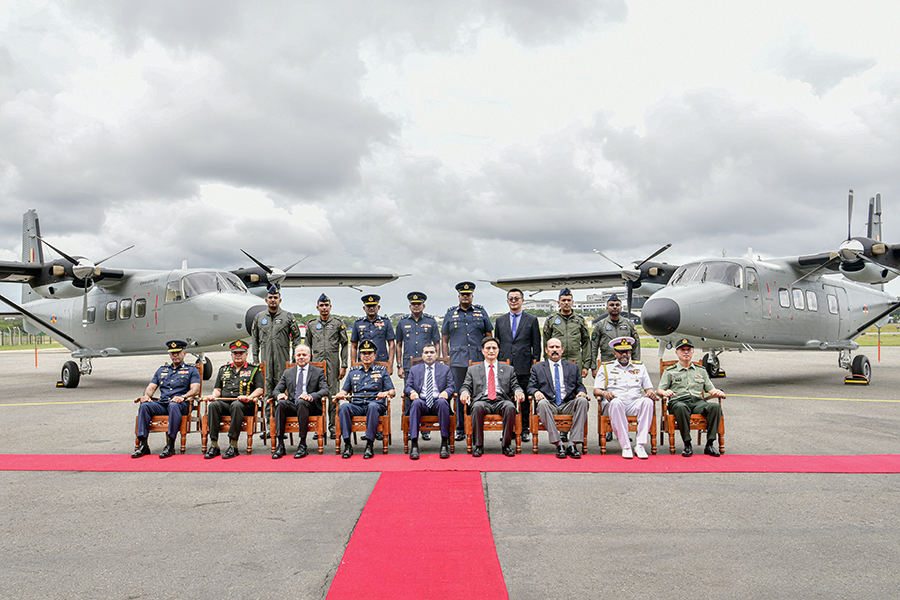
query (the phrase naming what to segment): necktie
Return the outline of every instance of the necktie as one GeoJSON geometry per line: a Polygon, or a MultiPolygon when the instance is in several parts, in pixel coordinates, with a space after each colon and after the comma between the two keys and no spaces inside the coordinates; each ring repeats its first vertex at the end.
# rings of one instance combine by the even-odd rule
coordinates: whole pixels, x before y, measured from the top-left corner
{"type": "Polygon", "coordinates": [[[305,369],[303,368],[298,368],[297,381],[295,387],[297,396],[295,400],[299,401],[301,396],[305,394],[306,388],[304,373],[305,369]]]}
{"type": "Polygon", "coordinates": [[[562,400],[562,393],[561,389],[560,376],[559,364],[557,361],[554,365],[555,374],[554,372],[555,386],[556,405],[560,407],[562,400]]]}
{"type": "Polygon", "coordinates": [[[497,396],[496,389],[496,385],[494,371],[494,366],[489,364],[488,387],[488,399],[492,401],[496,400],[497,396]]]}
{"type": "Polygon", "coordinates": [[[426,378],[424,394],[426,407],[430,410],[433,406],[433,388],[434,384],[433,373],[433,367],[429,366],[426,370],[426,378]]]}
{"type": "Polygon", "coordinates": [[[515,337],[517,330],[517,325],[518,321],[519,313],[512,313],[512,336],[515,337]]]}

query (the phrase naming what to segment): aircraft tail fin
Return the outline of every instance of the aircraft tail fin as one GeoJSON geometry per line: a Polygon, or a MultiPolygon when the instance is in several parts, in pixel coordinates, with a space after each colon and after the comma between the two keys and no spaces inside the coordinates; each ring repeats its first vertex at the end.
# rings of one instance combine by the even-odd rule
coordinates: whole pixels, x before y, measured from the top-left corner
{"type": "MultiPolygon", "coordinates": [[[[22,262],[37,263],[44,263],[42,243],[39,237],[41,235],[38,215],[36,210],[30,208],[23,216],[22,243],[22,262]]],[[[40,295],[36,293],[27,285],[23,285],[22,294],[22,304],[40,298],[40,295]]]]}
{"type": "Polygon", "coordinates": [[[882,241],[882,219],[881,194],[879,193],[869,200],[869,212],[868,237],[877,241],[882,241]]]}

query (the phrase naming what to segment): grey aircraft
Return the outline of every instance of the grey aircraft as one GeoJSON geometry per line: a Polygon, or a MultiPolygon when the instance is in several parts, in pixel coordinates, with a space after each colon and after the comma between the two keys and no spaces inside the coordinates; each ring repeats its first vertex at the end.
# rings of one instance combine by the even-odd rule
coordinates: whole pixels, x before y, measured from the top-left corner
{"type": "Polygon", "coordinates": [[[164,271],[112,269],[99,266],[112,256],[95,263],[84,257],[69,256],[42,239],[37,211],[29,210],[23,216],[23,262],[0,262],[0,281],[23,283],[21,303],[17,303],[1,295],[0,299],[22,316],[28,333],[46,332],[72,352],[71,356],[80,362],[68,361],[62,366],[61,385],[76,388],[82,375],[92,373],[91,359],[99,357],[160,354],[164,343],[171,338],[187,340],[190,352],[204,362],[204,377],[212,374],[211,362],[202,353],[222,349],[222,345],[239,338],[248,338],[254,316],[267,307],[261,297],[272,284],[289,287],[319,286],[379,286],[399,278],[396,274],[289,273],[266,265],[244,252],[257,265],[230,271],[207,268],[186,268],[164,271]],[[61,258],[45,262],[43,244],[55,250],[61,258]]]}
{"type": "Polygon", "coordinates": [[[652,265],[664,274],[643,272],[640,264],[621,271],[618,283],[615,273],[590,274],[581,286],[574,275],[551,276],[498,280],[491,283],[500,288],[551,289],[550,284],[562,281],[574,281],[569,287],[618,287],[625,278],[637,289],[645,276],[654,288],[641,313],[641,321],[645,331],[660,340],[660,355],[678,339],[687,337],[706,352],[702,361],[711,376],[723,376],[718,354],[726,350],[752,351],[759,349],[838,351],[838,366],[851,371],[846,383],[868,383],[871,377],[871,365],[864,354],[850,355],[860,347],[855,339],[871,325],[886,323],[889,314],[900,307],[900,298],[883,291],[883,284],[895,278],[900,271],[900,246],[881,242],[881,195],[870,199],[867,236],[851,237],[849,233],[853,194],[851,189],[848,212],[848,237],[835,252],[775,259],[731,258],[704,259],[679,266],[652,265]],[[665,287],[658,285],[664,276],[665,287]]]}

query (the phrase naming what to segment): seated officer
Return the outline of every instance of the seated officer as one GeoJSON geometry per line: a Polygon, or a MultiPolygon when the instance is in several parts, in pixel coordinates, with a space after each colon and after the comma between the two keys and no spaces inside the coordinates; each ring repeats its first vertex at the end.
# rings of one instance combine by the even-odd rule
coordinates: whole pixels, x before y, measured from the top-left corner
{"type": "Polygon", "coordinates": [[[410,369],[407,376],[404,391],[410,399],[409,420],[411,444],[410,451],[410,459],[415,460],[419,459],[418,442],[419,428],[422,415],[437,415],[441,431],[440,459],[449,458],[450,415],[450,398],[455,391],[452,373],[447,365],[437,362],[437,346],[433,343],[427,343],[422,348],[423,361],[410,369]]]}
{"type": "Polygon", "coordinates": [[[311,349],[305,343],[297,346],[295,353],[295,365],[285,371],[272,393],[277,400],[275,415],[277,446],[272,456],[273,459],[281,459],[286,453],[284,443],[286,422],[289,415],[298,417],[299,435],[298,449],[293,458],[299,459],[308,455],[306,440],[308,430],[309,416],[322,416],[322,398],[330,394],[324,371],[314,365],[310,365],[311,349]]]}
{"type": "Polygon", "coordinates": [[[240,454],[237,444],[243,423],[243,416],[251,416],[255,413],[258,400],[262,397],[265,384],[260,366],[246,361],[249,345],[239,339],[230,345],[232,362],[223,366],[219,369],[212,394],[206,397],[209,402],[207,409],[207,417],[210,445],[204,458],[211,459],[221,454],[218,442],[220,420],[223,412],[231,416],[231,422],[228,434],[229,440],[229,447],[223,455],[223,459],[230,459],[240,454]]]}
{"type": "Polygon", "coordinates": [[[676,352],[678,363],[665,369],[659,381],[658,395],[668,400],[668,412],[674,415],[684,444],[682,456],[689,457],[693,455],[690,433],[690,414],[700,414],[707,420],[707,440],[704,453],[714,457],[720,457],[720,452],[714,444],[716,439],[721,415],[721,406],[717,403],[710,403],[701,398],[703,391],[712,397],[724,398],[726,394],[713,386],[705,369],[692,363],[694,348],[692,342],[686,338],[680,340],[676,346],[676,352]]]}
{"type": "Polygon", "coordinates": [[[653,401],[656,395],[646,368],[643,364],[631,361],[631,354],[636,340],[628,335],[612,339],[608,344],[614,354],[614,362],[604,363],[595,380],[594,394],[608,401],[605,409],[601,409],[601,414],[608,414],[612,428],[621,446],[623,458],[630,459],[635,455],[640,459],[647,459],[646,446],[653,417],[653,401]],[[632,450],[629,434],[627,416],[638,416],[638,425],[635,448],[632,450]]]}
{"type": "Polygon", "coordinates": [[[352,367],[348,374],[341,391],[334,398],[339,402],[338,417],[344,445],[343,458],[350,458],[354,452],[350,441],[352,417],[365,415],[367,419],[366,444],[364,460],[374,457],[373,443],[376,438],[379,417],[386,413],[385,398],[394,398],[395,391],[387,368],[374,364],[375,360],[376,345],[370,340],[363,340],[359,346],[359,355],[363,364],[352,367]],[[347,395],[351,395],[351,401],[347,400],[347,395]]]}
{"type": "Polygon", "coordinates": [[[169,426],[167,434],[167,445],[159,457],[167,458],[175,454],[174,446],[176,437],[180,430],[182,416],[189,414],[191,407],[191,400],[199,395],[201,385],[200,374],[195,365],[184,363],[186,342],[179,340],[170,340],[166,345],[172,363],[159,368],[146,388],[143,396],[134,401],[140,403],[138,417],[137,435],[139,442],[139,448],[132,454],[132,458],[138,458],[150,453],[147,441],[150,422],[153,416],[169,414],[169,426]],[[157,402],[151,397],[158,388],[162,394],[157,402]]]}

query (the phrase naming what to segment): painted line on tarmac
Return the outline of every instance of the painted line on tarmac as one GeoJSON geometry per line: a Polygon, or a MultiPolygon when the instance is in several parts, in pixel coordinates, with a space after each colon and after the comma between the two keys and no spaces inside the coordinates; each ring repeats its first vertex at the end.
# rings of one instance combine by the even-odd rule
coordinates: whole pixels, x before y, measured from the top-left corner
{"type": "Polygon", "coordinates": [[[106,403],[110,403],[129,402],[134,403],[134,399],[124,399],[122,400],[109,400],[87,401],[70,401],[48,402],[20,403],[0,404],[0,407],[10,407],[33,406],[49,405],[72,404],[106,403]]]}
{"type": "Polygon", "coordinates": [[[855,398],[840,398],[818,397],[803,397],[781,396],[776,396],[752,394],[738,394],[728,393],[727,397],[741,397],[754,398],[777,399],[806,400],[824,400],[839,401],[862,402],[873,402],[896,403],[900,403],[900,400],[893,399],[877,399],[855,398]]]}

